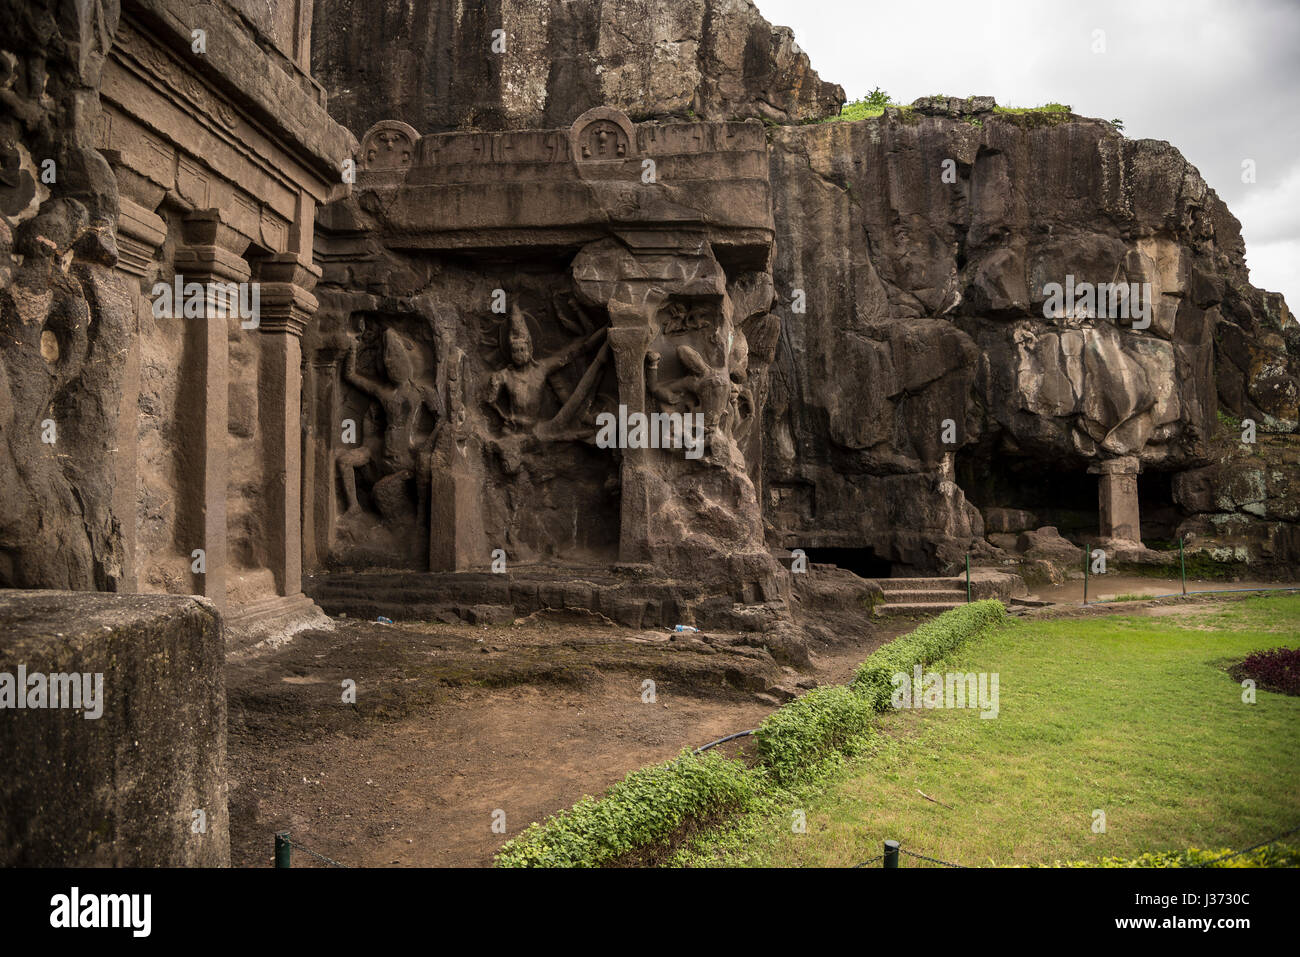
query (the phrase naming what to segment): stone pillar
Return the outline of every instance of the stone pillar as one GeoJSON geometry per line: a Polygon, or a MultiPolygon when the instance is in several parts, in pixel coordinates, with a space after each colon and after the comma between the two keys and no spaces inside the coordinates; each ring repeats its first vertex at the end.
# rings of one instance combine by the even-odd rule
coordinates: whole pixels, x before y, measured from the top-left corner
{"type": "Polygon", "coordinates": [[[136,319],[133,325],[124,363],[123,389],[114,446],[116,450],[113,498],[114,511],[121,523],[123,540],[123,567],[116,591],[132,593],[138,591],[138,575],[136,562],[138,502],[138,431],[140,372],[139,309],[148,308],[148,300],[141,288],[156,254],[165,241],[167,230],[165,220],[122,194],[117,229],[118,260],[117,269],[128,277],[135,292],[136,319]]]}
{"type": "Polygon", "coordinates": [[[259,266],[261,356],[259,366],[259,410],[262,438],[267,460],[269,519],[268,549],[279,595],[287,598],[301,594],[302,562],[301,454],[302,449],[301,397],[302,375],[301,336],[317,309],[317,301],[310,293],[321,273],[317,266],[300,263],[294,253],[267,257],[259,266]]]}
{"type": "Polygon", "coordinates": [[[1099,475],[1099,514],[1101,539],[1140,543],[1140,520],[1137,481],[1137,476],[1140,470],[1140,460],[1134,456],[1126,456],[1100,462],[1088,468],[1090,473],[1099,475]]]}
{"type": "MultiPolygon", "coordinates": [[[[614,300],[609,303],[610,327],[608,338],[615,360],[620,403],[626,407],[628,416],[646,412],[645,359],[652,336],[652,318],[660,303],[656,300],[644,307],[614,300]]],[[[651,562],[649,465],[651,449],[642,448],[622,450],[621,483],[621,514],[619,552],[620,562],[651,562]]]]}
{"type": "Polygon", "coordinates": [[[195,336],[202,367],[202,455],[201,546],[205,553],[205,574],[195,576],[195,591],[211,599],[220,611],[226,611],[227,521],[226,505],[228,474],[227,460],[228,432],[228,301],[215,292],[213,284],[242,283],[250,279],[250,269],[241,254],[248,242],[220,221],[218,210],[202,210],[186,217],[182,231],[186,245],[177,248],[174,261],[177,275],[186,283],[202,283],[206,294],[203,318],[186,319],[188,335],[195,336]]]}
{"type": "Polygon", "coordinates": [[[440,432],[437,445],[430,458],[429,477],[429,570],[433,572],[480,570],[490,561],[490,552],[483,527],[481,491],[484,484],[481,468],[482,450],[479,440],[465,429],[464,374],[465,356],[460,349],[440,342],[440,355],[446,378],[446,418],[439,424],[440,432]]]}
{"type": "Polygon", "coordinates": [[[334,445],[340,430],[339,399],[335,385],[340,379],[339,368],[342,360],[337,351],[318,346],[310,356],[304,375],[304,386],[312,416],[307,425],[305,440],[307,458],[303,461],[303,537],[304,557],[309,574],[324,567],[332,542],[332,533],[337,518],[335,498],[338,479],[334,466],[334,445]]]}
{"type": "Polygon", "coordinates": [[[482,570],[489,565],[491,558],[481,520],[483,477],[475,472],[474,462],[480,454],[478,442],[472,439],[462,444],[450,439],[434,456],[430,477],[429,513],[430,519],[429,570],[434,572],[482,570]]]}

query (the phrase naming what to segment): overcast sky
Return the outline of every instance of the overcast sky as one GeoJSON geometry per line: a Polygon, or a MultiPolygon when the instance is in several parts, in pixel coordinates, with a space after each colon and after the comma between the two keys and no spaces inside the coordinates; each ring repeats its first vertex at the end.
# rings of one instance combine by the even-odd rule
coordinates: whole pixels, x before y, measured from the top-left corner
{"type": "Polygon", "coordinates": [[[879,86],[902,104],[933,93],[962,96],[991,93],[1000,105],[1027,106],[1056,101],[1069,104],[1077,114],[1123,121],[1125,136],[1167,140],[1181,150],[1242,223],[1252,283],[1265,289],[1283,292],[1294,315],[1300,302],[1300,0],[877,0],[754,0],[768,21],[790,27],[822,78],[842,85],[850,101],[879,86]],[[1255,160],[1256,183],[1242,183],[1242,162],[1255,160]],[[1105,53],[1093,53],[1095,30],[1104,30],[1105,53]]]}

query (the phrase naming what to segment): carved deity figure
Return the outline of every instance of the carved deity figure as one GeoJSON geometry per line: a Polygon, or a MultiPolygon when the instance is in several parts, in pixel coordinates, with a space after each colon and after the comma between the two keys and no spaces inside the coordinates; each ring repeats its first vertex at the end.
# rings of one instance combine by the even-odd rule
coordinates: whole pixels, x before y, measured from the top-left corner
{"type": "MultiPolygon", "coordinates": [[[[386,510],[383,503],[402,493],[402,485],[413,475],[421,475],[425,467],[423,452],[432,448],[435,432],[423,441],[419,440],[417,426],[421,410],[426,409],[440,421],[444,414],[441,398],[435,388],[413,381],[413,367],[403,338],[391,328],[383,333],[382,363],[388,382],[378,381],[358,372],[356,366],[358,339],[352,336],[344,368],[345,380],[375,400],[382,408],[385,424],[381,464],[382,477],[376,482],[373,491],[382,513],[386,510]]],[[[370,449],[363,447],[344,451],[337,459],[348,502],[348,515],[360,511],[356,490],[355,471],[373,461],[370,449]]],[[[420,482],[420,496],[424,496],[426,483],[420,482]]]]}
{"type": "MultiPolygon", "coordinates": [[[[501,417],[508,432],[530,432],[539,425],[541,408],[548,386],[553,390],[561,403],[567,407],[573,397],[563,383],[550,381],[555,374],[602,339],[607,332],[602,328],[579,340],[552,356],[538,359],[535,354],[533,339],[525,314],[515,304],[511,310],[507,329],[509,365],[493,374],[489,381],[486,401],[501,417]]],[[[584,385],[595,376],[584,376],[584,385]]]]}
{"type": "Polygon", "coordinates": [[[613,159],[625,156],[627,151],[625,135],[618,125],[609,121],[599,120],[586,127],[582,132],[582,157],[593,159],[613,159]]]}
{"type": "Polygon", "coordinates": [[[706,427],[711,430],[717,428],[727,410],[731,397],[731,387],[726,368],[712,368],[695,349],[687,345],[679,345],[677,349],[677,357],[690,374],[664,383],[659,382],[658,369],[661,356],[654,351],[647,353],[647,387],[660,404],[661,411],[699,411],[703,413],[706,427]],[[694,409],[686,399],[687,393],[695,396],[694,409]]]}
{"type": "Polygon", "coordinates": [[[409,166],[411,159],[411,145],[407,136],[399,132],[385,130],[376,134],[365,158],[368,166],[374,168],[409,166]]]}

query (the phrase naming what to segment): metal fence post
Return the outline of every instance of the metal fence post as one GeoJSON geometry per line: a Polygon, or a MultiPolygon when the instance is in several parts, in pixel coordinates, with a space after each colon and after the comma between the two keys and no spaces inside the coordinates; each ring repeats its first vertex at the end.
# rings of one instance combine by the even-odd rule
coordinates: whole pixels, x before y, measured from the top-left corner
{"type": "Polygon", "coordinates": [[[970,553],[967,551],[966,558],[966,599],[967,603],[971,603],[971,588],[970,565],[970,553]]]}
{"type": "Polygon", "coordinates": [[[288,832],[276,832],[274,843],[275,868],[291,868],[291,845],[288,832]]]}
{"type": "Polygon", "coordinates": [[[883,868],[897,868],[899,859],[899,842],[895,840],[885,840],[884,845],[883,868]]]}
{"type": "Polygon", "coordinates": [[[1089,563],[1090,556],[1088,544],[1083,544],[1084,560],[1084,584],[1083,603],[1085,606],[1088,602],[1089,563]]]}
{"type": "Polygon", "coordinates": [[[1186,584],[1184,549],[1184,538],[1180,536],[1179,543],[1180,571],[1182,586],[1182,593],[1185,597],[1187,593],[1186,584]]]}

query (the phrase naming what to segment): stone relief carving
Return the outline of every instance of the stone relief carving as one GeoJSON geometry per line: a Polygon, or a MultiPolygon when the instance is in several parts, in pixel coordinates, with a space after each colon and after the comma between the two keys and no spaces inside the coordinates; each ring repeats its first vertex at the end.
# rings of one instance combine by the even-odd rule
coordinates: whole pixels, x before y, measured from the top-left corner
{"type": "Polygon", "coordinates": [[[420,135],[413,127],[401,121],[387,120],[375,124],[365,133],[361,144],[359,169],[366,170],[404,169],[412,165],[420,135]]]}
{"type": "Polygon", "coordinates": [[[626,115],[620,111],[605,107],[598,107],[581,114],[570,127],[569,138],[574,161],[578,163],[618,161],[635,155],[635,129],[626,115]]]}
{"type": "MultiPolygon", "coordinates": [[[[548,439],[561,438],[575,426],[594,396],[598,375],[608,357],[608,346],[604,345],[588,366],[577,387],[571,391],[556,377],[556,373],[605,339],[606,331],[603,327],[584,335],[554,355],[538,358],[535,353],[535,320],[515,304],[500,331],[503,338],[501,351],[509,362],[490,377],[485,398],[486,405],[498,414],[507,433],[525,433],[548,439]],[[558,413],[543,422],[541,411],[548,388],[562,405],[558,413]]],[[[570,331],[575,331],[573,320],[568,320],[570,331]]]]}
{"type": "Polygon", "coordinates": [[[601,120],[590,124],[580,133],[579,142],[581,154],[584,159],[611,159],[624,157],[627,153],[628,143],[622,131],[612,122],[601,120]]]}
{"type": "Polygon", "coordinates": [[[685,300],[673,298],[662,304],[657,316],[660,336],[647,352],[646,388],[660,405],[660,411],[702,412],[707,432],[714,432],[725,423],[733,384],[728,379],[738,373],[731,363],[731,356],[747,355],[747,351],[736,343],[744,334],[732,327],[726,349],[719,340],[727,324],[720,303],[713,301],[685,300]],[[660,381],[660,363],[666,353],[674,356],[682,374],[668,381],[660,381]],[[704,357],[709,353],[723,360],[718,366],[704,357]]]}
{"type": "Polygon", "coordinates": [[[378,336],[381,379],[359,371],[358,358],[362,333],[350,333],[343,361],[343,380],[370,400],[361,425],[362,445],[340,451],[335,460],[345,497],[346,509],[342,521],[355,525],[362,524],[366,514],[358,494],[358,477],[384,524],[397,528],[410,521],[412,503],[409,482],[415,481],[415,516],[427,515],[430,454],[447,419],[446,408],[437,386],[436,355],[433,368],[420,375],[416,372],[417,346],[393,328],[386,328],[378,336]]]}

